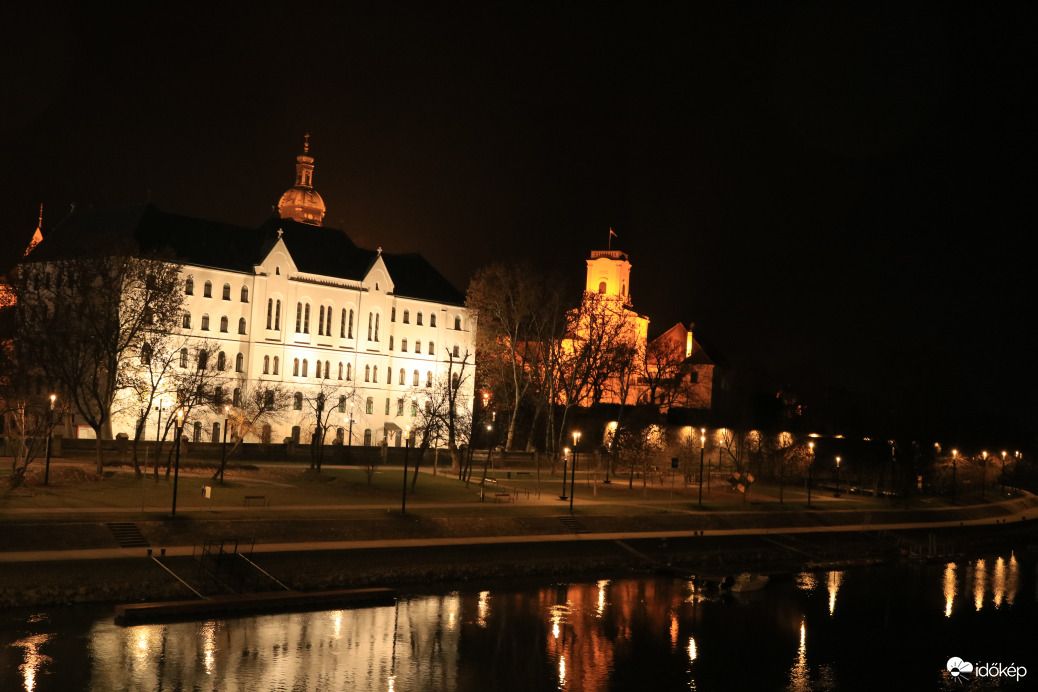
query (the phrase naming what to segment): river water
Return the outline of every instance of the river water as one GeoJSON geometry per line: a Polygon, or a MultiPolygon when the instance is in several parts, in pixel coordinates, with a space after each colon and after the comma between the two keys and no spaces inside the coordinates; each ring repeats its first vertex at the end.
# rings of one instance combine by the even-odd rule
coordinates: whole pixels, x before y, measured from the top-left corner
{"type": "Polygon", "coordinates": [[[702,593],[688,580],[657,576],[511,587],[486,586],[432,595],[404,595],[392,606],[130,627],[115,626],[110,607],[0,611],[0,690],[49,691],[369,690],[383,692],[454,690],[664,690],[851,690],[1038,689],[1038,581],[1035,564],[1007,553],[965,562],[893,565],[800,573],[772,581],[762,590],[741,595],[702,593]],[[974,665],[973,673],[950,674],[947,661],[954,656],[974,665]]]}

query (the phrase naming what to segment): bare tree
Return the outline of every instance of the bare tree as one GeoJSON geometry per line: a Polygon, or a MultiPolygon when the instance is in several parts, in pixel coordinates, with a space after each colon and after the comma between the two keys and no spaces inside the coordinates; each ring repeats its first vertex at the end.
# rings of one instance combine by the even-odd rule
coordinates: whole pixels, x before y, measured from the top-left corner
{"type": "Polygon", "coordinates": [[[97,473],[103,472],[102,440],[111,434],[110,427],[118,394],[130,385],[126,367],[131,355],[137,355],[150,334],[176,331],[183,301],[179,264],[163,257],[141,257],[133,243],[94,237],[85,239],[63,256],[45,252],[45,241],[19,269],[17,285],[18,339],[33,344],[39,366],[96,434],[97,473]]]}
{"type": "Polygon", "coordinates": [[[328,379],[319,380],[317,384],[309,387],[303,395],[303,408],[306,412],[304,420],[313,431],[311,442],[311,463],[310,468],[320,473],[322,466],[325,440],[334,415],[338,413],[345,413],[348,403],[353,397],[353,388],[345,386],[342,381],[328,379]]]}
{"type": "Polygon", "coordinates": [[[281,382],[261,379],[251,380],[242,374],[237,378],[231,401],[226,411],[231,429],[235,431],[232,446],[223,458],[221,466],[213,478],[222,480],[227,460],[240,446],[249,435],[259,435],[261,440],[266,441],[264,431],[270,429],[265,427],[284,420],[293,396],[285,388],[281,382]]]}

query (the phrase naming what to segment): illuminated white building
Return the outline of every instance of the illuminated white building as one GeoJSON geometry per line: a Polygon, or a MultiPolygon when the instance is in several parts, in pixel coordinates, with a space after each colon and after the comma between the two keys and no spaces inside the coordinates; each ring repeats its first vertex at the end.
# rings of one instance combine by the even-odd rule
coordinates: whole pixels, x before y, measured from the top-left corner
{"type": "MultiPolygon", "coordinates": [[[[307,149],[297,159],[296,184],[281,197],[278,217],[256,230],[164,213],[150,205],[108,210],[77,210],[47,234],[47,238],[99,230],[134,239],[143,253],[169,248],[182,264],[184,295],[183,332],[216,345],[208,352],[224,370],[218,396],[228,405],[235,403],[239,378],[261,383],[279,383],[296,397],[284,421],[255,431],[247,442],[280,442],[287,436],[308,444],[314,416],[299,400],[321,386],[330,394],[328,406],[335,408],[326,442],[342,441],[352,411],[353,444],[402,444],[402,431],[411,421],[410,395],[445,375],[451,356],[458,362],[468,354],[467,375],[473,372],[475,321],[465,309],[463,295],[418,254],[393,254],[357,247],[343,231],[322,226],[325,204],[312,186],[313,160],[307,149]]],[[[200,441],[218,440],[225,418],[217,406],[214,410],[195,409],[185,424],[185,436],[200,441]]],[[[115,413],[110,432],[133,434],[134,419],[115,413]]],[[[185,351],[179,367],[197,368],[196,355],[185,351]]],[[[463,383],[463,400],[471,407],[472,377],[463,383]]],[[[145,439],[155,439],[155,422],[145,427],[145,439]]],[[[75,436],[92,435],[88,427],[76,424],[75,436]]]]}

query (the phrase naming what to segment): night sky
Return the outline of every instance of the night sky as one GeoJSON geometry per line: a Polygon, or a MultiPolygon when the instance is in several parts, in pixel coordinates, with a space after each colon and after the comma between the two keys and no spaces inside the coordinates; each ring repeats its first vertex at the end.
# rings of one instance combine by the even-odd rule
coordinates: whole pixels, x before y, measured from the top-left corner
{"type": "Polygon", "coordinates": [[[292,180],[304,132],[311,132],[315,187],[327,203],[326,225],[343,228],[361,245],[422,253],[462,290],[478,265],[523,256],[569,277],[576,302],[589,250],[604,248],[610,226],[633,263],[632,297],[657,332],[688,321],[726,362],[819,401],[833,392],[940,427],[993,444],[1032,442],[1036,415],[1031,262],[1024,238],[1033,232],[1033,115],[1023,106],[1036,81],[1022,4],[965,8],[913,3],[725,3],[544,9],[530,5],[416,3],[405,11],[391,3],[365,3],[359,8],[290,3],[221,9],[181,3],[145,3],[119,12],[43,1],[7,17],[0,144],[5,161],[6,256],[29,240],[42,201],[46,225],[57,223],[72,203],[102,207],[151,201],[165,211],[258,227],[292,180]]]}

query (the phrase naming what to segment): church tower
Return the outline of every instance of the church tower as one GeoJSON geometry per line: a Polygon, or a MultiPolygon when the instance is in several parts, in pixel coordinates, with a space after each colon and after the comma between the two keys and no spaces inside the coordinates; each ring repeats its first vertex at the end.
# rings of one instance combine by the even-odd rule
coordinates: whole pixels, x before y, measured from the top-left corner
{"type": "Polygon", "coordinates": [[[304,139],[304,150],[303,155],[297,156],[295,185],[283,194],[278,204],[278,210],[280,218],[287,219],[318,226],[322,225],[326,210],[323,200],[312,185],[314,159],[309,154],[309,136],[308,132],[304,139]]]}
{"type": "Polygon", "coordinates": [[[601,294],[619,299],[626,305],[631,304],[630,293],[630,275],[631,265],[626,254],[618,250],[598,250],[591,252],[591,256],[587,263],[586,292],[601,294]]]}

